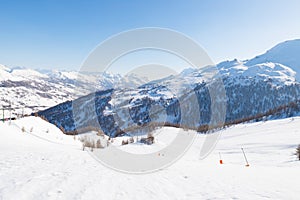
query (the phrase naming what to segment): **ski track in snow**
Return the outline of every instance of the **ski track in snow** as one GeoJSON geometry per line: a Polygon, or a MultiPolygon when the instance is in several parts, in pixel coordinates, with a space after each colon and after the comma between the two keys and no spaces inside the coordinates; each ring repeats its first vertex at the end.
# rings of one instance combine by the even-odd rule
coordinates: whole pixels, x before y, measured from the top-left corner
{"type": "MultiPolygon", "coordinates": [[[[138,199],[242,199],[297,199],[300,192],[298,181],[300,163],[293,154],[297,145],[300,144],[300,137],[298,129],[300,122],[300,118],[288,119],[237,125],[221,131],[221,138],[212,154],[203,160],[199,160],[200,148],[205,135],[198,135],[195,142],[189,150],[178,162],[167,168],[151,174],[137,175],[120,173],[104,167],[91,157],[86,151],[82,151],[80,143],[69,136],[65,136],[54,126],[38,118],[30,117],[13,122],[12,125],[0,123],[0,200],[45,199],[138,199]],[[245,167],[245,162],[240,147],[244,148],[251,167],[245,167]],[[32,133],[23,133],[19,127],[25,127],[28,131],[30,126],[34,127],[32,133]],[[219,151],[225,164],[219,165],[219,151]],[[49,133],[44,132],[48,129],[49,133]]],[[[169,127],[166,131],[173,131],[169,127]]],[[[129,144],[126,148],[131,148],[129,144]]]]}

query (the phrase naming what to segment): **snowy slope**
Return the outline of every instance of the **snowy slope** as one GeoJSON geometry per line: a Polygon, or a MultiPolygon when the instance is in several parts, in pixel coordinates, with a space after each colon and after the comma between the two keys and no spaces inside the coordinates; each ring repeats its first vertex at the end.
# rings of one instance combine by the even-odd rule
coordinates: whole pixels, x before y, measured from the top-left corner
{"type": "MultiPolygon", "coordinates": [[[[296,147],[300,142],[300,118],[293,118],[248,124],[237,125],[216,133],[222,134],[215,150],[204,160],[198,160],[201,145],[206,135],[198,135],[190,150],[177,162],[173,165],[156,173],[140,175],[123,174],[104,167],[90,156],[87,151],[82,151],[81,147],[73,137],[64,135],[56,128],[38,118],[30,117],[12,123],[12,125],[0,124],[0,199],[6,200],[17,199],[106,199],[121,200],[148,199],[244,199],[298,199],[299,195],[298,179],[300,163],[293,154],[296,147]],[[245,167],[245,162],[240,147],[244,148],[249,161],[250,167],[245,167]],[[24,125],[28,129],[33,128],[32,133],[22,133],[21,129],[24,125]],[[219,164],[219,152],[221,153],[224,165],[219,164]]],[[[175,129],[170,128],[162,130],[167,134],[172,133],[175,129]]],[[[133,144],[125,147],[129,150],[138,147],[133,144]]],[[[140,151],[145,150],[141,145],[140,151]]]]}

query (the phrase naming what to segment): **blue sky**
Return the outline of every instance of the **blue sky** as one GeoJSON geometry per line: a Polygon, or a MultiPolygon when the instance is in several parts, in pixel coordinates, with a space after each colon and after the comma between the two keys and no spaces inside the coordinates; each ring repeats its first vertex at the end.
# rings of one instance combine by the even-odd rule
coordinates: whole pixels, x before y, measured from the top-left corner
{"type": "Polygon", "coordinates": [[[110,36],[129,29],[144,27],[161,27],[173,29],[189,36],[201,45],[215,62],[236,58],[241,59],[251,58],[265,51],[280,42],[291,39],[300,38],[300,1],[294,0],[201,0],[181,1],[177,0],[169,1],[164,0],[138,1],[113,0],[107,1],[46,0],[36,1],[32,0],[20,1],[0,1],[0,63],[10,66],[24,66],[29,68],[78,69],[88,54],[101,42],[110,36]]]}

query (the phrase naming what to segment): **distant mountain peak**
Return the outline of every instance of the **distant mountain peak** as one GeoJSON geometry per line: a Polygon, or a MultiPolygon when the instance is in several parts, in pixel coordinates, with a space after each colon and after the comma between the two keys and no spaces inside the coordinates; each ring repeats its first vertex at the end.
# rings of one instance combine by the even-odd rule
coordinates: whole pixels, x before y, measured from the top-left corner
{"type": "Polygon", "coordinates": [[[12,70],[8,67],[4,65],[0,64],[0,71],[12,72],[10,71],[12,70]]]}

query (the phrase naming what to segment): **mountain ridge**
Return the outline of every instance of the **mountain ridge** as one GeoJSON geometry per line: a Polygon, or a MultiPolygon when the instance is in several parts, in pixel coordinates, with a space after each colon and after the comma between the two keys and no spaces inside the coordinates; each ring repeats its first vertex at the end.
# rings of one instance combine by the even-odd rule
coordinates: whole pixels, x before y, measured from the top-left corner
{"type": "MultiPolygon", "coordinates": [[[[95,103],[96,115],[93,119],[87,117],[80,119],[80,123],[79,127],[83,128],[91,125],[91,121],[102,124],[107,134],[111,136],[121,133],[123,128],[130,125],[126,122],[120,122],[122,125],[115,126],[116,114],[126,117],[125,110],[129,109],[132,121],[131,123],[138,123],[143,126],[151,123],[150,110],[154,107],[159,107],[166,110],[166,119],[168,124],[180,124],[184,114],[180,112],[179,98],[190,98],[189,96],[185,97],[187,90],[193,91],[196,95],[199,105],[199,113],[201,113],[201,120],[196,122],[185,122],[184,126],[197,127],[209,124],[212,111],[210,107],[212,103],[210,95],[209,86],[214,84],[213,80],[216,78],[222,78],[226,92],[226,98],[222,97],[220,100],[227,104],[226,109],[226,122],[250,118],[254,117],[297,101],[300,91],[297,67],[299,62],[296,58],[296,66],[291,67],[277,62],[271,62],[265,58],[272,58],[273,52],[277,52],[277,57],[272,60],[277,61],[281,59],[278,53],[283,52],[284,55],[293,50],[298,50],[298,40],[295,40],[296,45],[291,41],[277,45],[265,53],[250,60],[243,61],[235,60],[222,62],[214,66],[209,66],[199,69],[196,68],[186,69],[179,74],[146,83],[139,82],[140,87],[131,87],[128,85],[131,89],[125,90],[118,89],[106,90],[114,87],[112,79],[121,80],[120,76],[111,75],[107,82],[103,81],[110,86],[105,88],[95,88],[95,79],[88,78],[84,74],[80,74],[79,82],[73,82],[76,73],[65,72],[54,73],[51,81],[55,83],[61,77],[64,81],[57,90],[59,91],[65,89],[63,84],[72,86],[74,88],[92,92],[88,95],[72,101],[72,98],[61,100],[59,105],[55,106],[43,111],[38,112],[39,115],[67,131],[73,131],[76,129],[74,119],[72,119],[72,104],[79,102],[81,106],[86,105],[84,99],[95,103]],[[122,111],[117,114],[113,107],[120,107],[122,111]],[[83,81],[90,81],[94,84],[90,85],[83,81]],[[292,50],[287,50],[290,45],[292,50]],[[61,102],[68,100],[65,104],[61,102]]],[[[292,109],[288,108],[286,111],[282,111],[281,116],[298,115],[299,111],[298,103],[292,109]]],[[[159,120],[153,122],[158,123],[162,123],[160,116],[156,116],[159,120]]],[[[2,67],[4,73],[9,73],[7,68],[2,67]]],[[[298,51],[290,53],[292,55],[298,54],[298,51]]],[[[133,86],[138,85],[133,82],[133,86]]],[[[84,116],[89,116],[87,112],[84,116]]],[[[192,109],[188,112],[194,112],[192,109]]],[[[13,83],[5,83],[8,85],[13,83]]]]}
{"type": "MultiPolygon", "coordinates": [[[[78,128],[83,129],[90,126],[98,127],[106,134],[112,137],[124,134],[125,130],[129,130],[132,124],[137,124],[139,128],[151,126],[151,124],[168,125],[199,130],[207,130],[200,127],[207,127],[212,122],[213,110],[212,105],[219,106],[223,103],[226,107],[225,120],[225,124],[245,121],[250,120],[261,120],[266,117],[271,118],[281,118],[293,116],[300,114],[300,105],[299,101],[300,91],[300,84],[297,78],[297,72],[292,68],[279,63],[266,62],[258,63],[247,61],[242,61],[236,60],[222,62],[215,66],[209,66],[199,69],[186,69],[180,74],[151,82],[134,89],[124,91],[117,89],[109,91],[101,91],[70,102],[67,104],[61,104],[56,107],[37,113],[50,122],[62,127],[65,131],[74,133],[78,128]],[[210,93],[213,87],[215,94],[222,94],[222,88],[218,87],[214,87],[217,79],[221,79],[224,85],[226,96],[216,96],[212,97],[210,93]],[[78,118],[72,118],[74,112],[74,105],[80,105],[77,112],[81,114],[78,118]],[[152,116],[151,109],[159,107],[162,112],[152,116]],[[182,101],[191,103],[190,107],[184,108],[185,112],[182,111],[182,101]],[[95,114],[88,109],[91,105],[95,105],[95,114]],[[194,93],[194,98],[189,94],[194,93]],[[216,101],[211,98],[218,98],[216,101]],[[219,104],[212,103],[217,101],[219,104]]],[[[217,114],[217,118],[223,118],[217,114]]]]}

